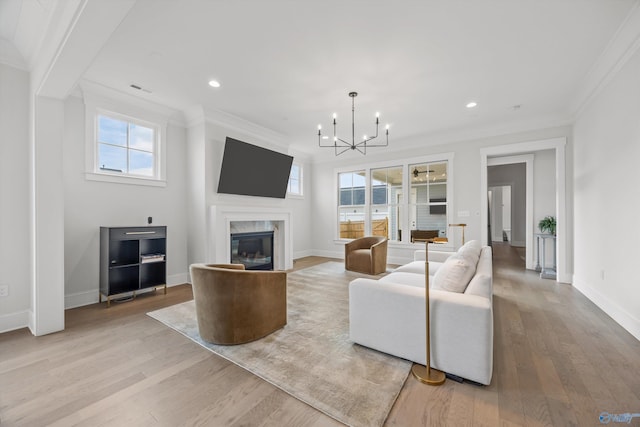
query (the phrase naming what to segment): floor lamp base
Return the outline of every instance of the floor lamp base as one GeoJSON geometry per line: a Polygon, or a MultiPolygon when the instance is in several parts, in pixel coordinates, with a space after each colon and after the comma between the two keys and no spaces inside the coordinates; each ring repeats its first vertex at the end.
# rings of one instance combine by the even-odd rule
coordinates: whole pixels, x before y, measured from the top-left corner
{"type": "Polygon", "coordinates": [[[429,369],[425,366],[417,364],[413,364],[411,371],[414,377],[421,382],[430,385],[441,385],[446,381],[446,377],[444,372],[433,369],[434,368],[429,369]]]}

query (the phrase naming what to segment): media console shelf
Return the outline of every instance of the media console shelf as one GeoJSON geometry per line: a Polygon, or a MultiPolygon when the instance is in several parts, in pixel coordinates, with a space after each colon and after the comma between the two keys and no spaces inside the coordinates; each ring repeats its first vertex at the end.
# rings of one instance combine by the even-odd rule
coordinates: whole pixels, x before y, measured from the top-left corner
{"type": "Polygon", "coordinates": [[[122,294],[131,293],[134,299],[138,290],[164,287],[164,295],[167,291],[166,278],[166,226],[145,226],[141,227],[100,227],[100,279],[99,302],[102,303],[102,296],[106,297],[107,307],[110,307],[110,303],[113,296],[122,294]]]}

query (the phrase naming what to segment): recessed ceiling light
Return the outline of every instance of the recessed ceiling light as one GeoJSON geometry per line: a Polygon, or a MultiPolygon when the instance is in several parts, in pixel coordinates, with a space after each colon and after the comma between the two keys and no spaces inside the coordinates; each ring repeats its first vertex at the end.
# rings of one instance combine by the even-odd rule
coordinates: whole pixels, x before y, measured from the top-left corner
{"type": "Polygon", "coordinates": [[[207,83],[212,87],[216,88],[220,87],[220,83],[216,80],[211,80],[207,83]]]}
{"type": "Polygon", "coordinates": [[[477,103],[473,101],[471,102],[470,102],[466,104],[466,108],[473,108],[477,106],[477,103]]]}

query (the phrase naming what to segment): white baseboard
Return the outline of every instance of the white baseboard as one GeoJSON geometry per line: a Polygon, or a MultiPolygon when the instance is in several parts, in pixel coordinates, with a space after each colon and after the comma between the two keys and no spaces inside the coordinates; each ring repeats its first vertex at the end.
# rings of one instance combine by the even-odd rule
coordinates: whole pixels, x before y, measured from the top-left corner
{"type": "Polygon", "coordinates": [[[313,256],[332,258],[344,259],[344,248],[340,251],[316,250],[311,251],[313,256]]]}
{"type": "Polygon", "coordinates": [[[3,315],[0,315],[0,333],[2,333],[27,327],[29,327],[29,311],[27,310],[17,312],[3,315]]]}
{"type": "Polygon", "coordinates": [[[70,294],[65,295],[65,310],[79,307],[96,303],[98,302],[98,289],[93,290],[81,292],[70,294]]]}
{"type": "Polygon", "coordinates": [[[176,274],[167,276],[167,286],[170,287],[187,283],[190,283],[189,277],[189,273],[179,273],[181,274],[176,274]]]}
{"type": "Polygon", "coordinates": [[[584,280],[583,280],[575,275],[573,277],[573,286],[578,290],[597,306],[636,338],[640,341],[640,320],[622,308],[616,303],[591,286],[584,280]]]}
{"type": "Polygon", "coordinates": [[[314,254],[312,250],[305,250],[303,251],[298,251],[293,253],[293,258],[294,260],[310,256],[313,256],[314,254]]]}
{"type": "MultiPolygon", "coordinates": [[[[98,288],[94,290],[81,292],[65,295],[65,310],[98,303],[99,299],[98,294],[98,288]]],[[[189,283],[189,277],[188,273],[181,273],[179,274],[171,275],[167,276],[167,286],[170,287],[179,285],[189,283]]],[[[146,292],[144,289],[140,293],[146,292]]]]}

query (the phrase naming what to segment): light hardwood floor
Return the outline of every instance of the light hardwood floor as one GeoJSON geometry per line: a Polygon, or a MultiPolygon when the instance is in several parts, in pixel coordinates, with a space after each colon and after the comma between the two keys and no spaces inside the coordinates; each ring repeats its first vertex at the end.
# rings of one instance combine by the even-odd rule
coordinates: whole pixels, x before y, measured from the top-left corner
{"type": "MultiPolygon", "coordinates": [[[[133,426],[224,425],[316,426],[337,425],[332,419],[203,348],[146,315],[148,311],[192,299],[190,285],[171,287],[166,295],[160,293],[141,295],[133,302],[113,304],[109,310],[98,304],[66,311],[66,331],[41,337],[33,337],[26,329],[0,334],[0,422],[1,426],[26,425],[102,425],[133,426]]],[[[409,377],[388,418],[387,425],[398,426],[485,425],[489,426],[600,425],[599,413],[640,413],[640,343],[571,286],[540,279],[535,273],[524,271],[521,258],[508,245],[496,244],[494,248],[494,373],[491,385],[486,387],[448,381],[441,387],[426,386],[409,377]]],[[[296,262],[296,270],[328,260],[324,258],[310,257],[296,262]]],[[[635,418],[630,425],[640,425],[640,418],[635,418]]]]}

